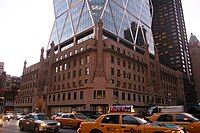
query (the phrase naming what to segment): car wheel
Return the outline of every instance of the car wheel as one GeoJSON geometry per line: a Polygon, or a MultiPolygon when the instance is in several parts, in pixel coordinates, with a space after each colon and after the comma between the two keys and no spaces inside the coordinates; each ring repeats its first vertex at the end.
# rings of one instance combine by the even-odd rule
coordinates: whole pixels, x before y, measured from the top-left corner
{"type": "Polygon", "coordinates": [[[24,131],[24,128],[22,124],[19,125],[20,131],[24,131]]]}
{"type": "Polygon", "coordinates": [[[103,132],[97,129],[93,129],[90,133],[103,133],[103,132]]]}
{"type": "Polygon", "coordinates": [[[2,125],[1,123],[0,127],[4,126],[2,125]]]}
{"type": "Polygon", "coordinates": [[[82,123],[78,123],[77,128],[79,128],[81,124],[82,123]]]}
{"type": "Polygon", "coordinates": [[[36,125],[34,129],[34,131],[35,133],[39,133],[39,127],[36,125]]]}

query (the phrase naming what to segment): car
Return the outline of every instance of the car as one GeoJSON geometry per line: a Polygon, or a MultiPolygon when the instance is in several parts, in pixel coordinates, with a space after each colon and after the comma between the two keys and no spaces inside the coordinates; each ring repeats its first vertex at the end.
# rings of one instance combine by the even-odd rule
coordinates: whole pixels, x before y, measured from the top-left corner
{"type": "Polygon", "coordinates": [[[57,120],[59,123],[60,121],[61,127],[66,126],[72,127],[75,128],[79,128],[80,124],[85,121],[92,121],[92,120],[83,114],[81,113],[66,113],[64,114],[60,117],[58,117],[54,120],[57,120]]]}
{"type": "Polygon", "coordinates": [[[20,131],[24,131],[25,129],[32,130],[36,133],[40,132],[41,131],[46,131],[59,132],[60,128],[60,123],[56,121],[49,118],[46,114],[42,113],[29,113],[31,114],[27,114],[23,119],[19,120],[19,125],[18,123],[20,130],[20,131]]]}
{"type": "Polygon", "coordinates": [[[55,113],[57,114],[53,114],[51,117],[51,119],[55,120],[56,118],[60,117],[64,114],[66,113],[55,113]]]}
{"type": "Polygon", "coordinates": [[[4,115],[0,114],[0,127],[4,126],[3,125],[3,116],[4,115]]]}
{"type": "Polygon", "coordinates": [[[150,119],[153,122],[157,122],[167,124],[165,123],[170,124],[174,124],[179,125],[185,128],[185,130],[189,132],[190,133],[199,133],[200,131],[200,123],[199,119],[198,119],[192,115],[188,113],[174,112],[175,113],[171,112],[167,112],[169,113],[156,113],[151,116],[150,119]]]}
{"type": "Polygon", "coordinates": [[[101,115],[98,111],[84,110],[80,110],[82,111],[77,111],[77,113],[81,113],[92,119],[96,119],[101,115]]]}
{"type": "Polygon", "coordinates": [[[10,112],[7,112],[3,114],[3,120],[7,120],[10,121],[8,120],[13,119],[14,114],[10,112]]]}
{"type": "Polygon", "coordinates": [[[82,122],[79,129],[78,128],[77,133],[184,133],[183,129],[182,127],[171,124],[166,125],[168,124],[150,123],[148,122],[143,119],[136,117],[131,113],[123,112],[124,113],[119,112],[115,113],[111,113],[105,114],[102,115],[93,122],[82,122]]]}
{"type": "Polygon", "coordinates": [[[26,116],[22,113],[15,113],[13,117],[13,119],[18,120],[25,117],[26,116]]]}

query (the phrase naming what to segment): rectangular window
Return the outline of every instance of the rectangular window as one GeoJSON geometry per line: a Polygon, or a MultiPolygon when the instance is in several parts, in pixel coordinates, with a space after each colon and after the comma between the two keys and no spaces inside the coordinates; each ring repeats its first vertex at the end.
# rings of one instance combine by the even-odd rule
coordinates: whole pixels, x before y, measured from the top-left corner
{"type": "Polygon", "coordinates": [[[63,102],[65,99],[65,93],[63,93],[62,98],[63,102]]]}
{"type": "Polygon", "coordinates": [[[96,90],[94,90],[93,95],[93,99],[96,99],[96,90]]]}
{"type": "Polygon", "coordinates": [[[74,92],[74,100],[78,99],[77,98],[77,94],[78,93],[74,92]]]}
{"type": "Polygon", "coordinates": [[[88,54],[86,57],[86,63],[89,63],[90,59],[88,54]]]}
{"type": "Polygon", "coordinates": [[[71,93],[68,93],[68,100],[71,100],[71,93]]]}
{"type": "Polygon", "coordinates": [[[51,95],[49,95],[49,101],[51,101],[51,95]]]}
{"type": "Polygon", "coordinates": [[[57,101],[61,100],[60,99],[60,94],[58,94],[57,101]]]}
{"type": "Polygon", "coordinates": [[[55,95],[53,95],[53,101],[55,101],[55,95]]]}
{"type": "Polygon", "coordinates": [[[79,76],[82,76],[82,69],[79,69],[79,76]]]}
{"type": "Polygon", "coordinates": [[[114,75],[114,68],[111,68],[111,75],[114,75]]]}
{"type": "Polygon", "coordinates": [[[133,101],[136,101],[136,96],[137,95],[133,94],[133,101]]]}
{"type": "Polygon", "coordinates": [[[131,96],[129,92],[128,95],[128,101],[131,101],[131,96]]]}
{"type": "Polygon", "coordinates": [[[83,99],[84,95],[83,91],[80,91],[80,99],[83,99]]]}
{"type": "Polygon", "coordinates": [[[125,100],[125,94],[126,93],[122,92],[122,100],[125,100]]]}
{"type": "Polygon", "coordinates": [[[111,56],[111,63],[114,63],[114,56],[111,56]]]}
{"type": "Polygon", "coordinates": [[[138,101],[141,102],[141,98],[139,94],[138,97],[138,101]]]}
{"type": "Polygon", "coordinates": [[[90,71],[89,72],[89,68],[86,68],[86,75],[89,75],[90,71]]]}
{"type": "Polygon", "coordinates": [[[102,91],[99,91],[98,89],[97,94],[97,99],[102,99],[102,91]]]}

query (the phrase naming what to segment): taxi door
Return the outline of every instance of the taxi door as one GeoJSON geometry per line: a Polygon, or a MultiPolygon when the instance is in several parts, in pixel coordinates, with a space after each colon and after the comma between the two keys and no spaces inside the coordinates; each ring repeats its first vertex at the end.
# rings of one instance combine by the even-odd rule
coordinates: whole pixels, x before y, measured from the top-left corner
{"type": "Polygon", "coordinates": [[[122,133],[124,132],[121,132],[120,128],[121,128],[119,121],[120,119],[119,120],[119,115],[110,115],[112,114],[108,115],[104,117],[99,125],[100,130],[104,133],[122,133]]]}
{"type": "Polygon", "coordinates": [[[128,115],[124,114],[123,116],[122,114],[122,120],[121,129],[121,133],[145,133],[144,130],[144,125],[143,125],[136,120],[132,115],[128,115]]]}
{"type": "Polygon", "coordinates": [[[70,114],[68,120],[69,127],[70,126],[75,127],[79,124],[78,123],[74,115],[75,114],[70,114]]]}
{"type": "Polygon", "coordinates": [[[189,117],[184,115],[185,114],[176,114],[175,117],[175,124],[178,125],[179,125],[183,127],[187,130],[188,130],[189,125],[193,122],[189,117]]]}
{"type": "Polygon", "coordinates": [[[55,119],[58,121],[63,125],[61,126],[68,126],[68,121],[69,115],[67,114],[65,114],[60,117],[55,119]]]}

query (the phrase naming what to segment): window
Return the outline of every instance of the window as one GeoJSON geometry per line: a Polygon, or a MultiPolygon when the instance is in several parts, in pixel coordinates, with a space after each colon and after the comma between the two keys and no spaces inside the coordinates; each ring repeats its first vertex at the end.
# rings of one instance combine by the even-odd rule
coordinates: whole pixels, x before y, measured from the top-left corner
{"type": "Polygon", "coordinates": [[[131,101],[131,97],[129,92],[128,95],[128,101],[131,101]]]}
{"type": "Polygon", "coordinates": [[[84,95],[84,92],[82,91],[80,91],[80,99],[83,99],[84,95]]]}
{"type": "Polygon", "coordinates": [[[71,100],[71,93],[68,93],[68,100],[71,100]]]}
{"type": "Polygon", "coordinates": [[[111,56],[111,63],[114,63],[114,56],[111,56]]]}
{"type": "Polygon", "coordinates": [[[53,101],[55,101],[55,95],[53,95],[53,101]]]}
{"type": "Polygon", "coordinates": [[[133,101],[136,101],[136,96],[137,95],[133,94],[133,101]]]}
{"type": "Polygon", "coordinates": [[[98,90],[96,91],[95,89],[93,97],[95,99],[105,99],[106,93],[105,95],[105,90],[101,91],[103,90],[98,90]]]}
{"type": "Polygon", "coordinates": [[[90,57],[89,59],[89,55],[87,55],[86,58],[86,63],[89,63],[90,57]]]}
{"type": "Polygon", "coordinates": [[[191,118],[185,115],[181,114],[177,114],[175,117],[177,122],[193,122],[196,121],[191,118]]]}
{"type": "Polygon", "coordinates": [[[97,91],[97,99],[102,99],[102,91],[97,91]]]}
{"type": "Polygon", "coordinates": [[[125,92],[122,92],[122,100],[125,100],[125,92]]]}
{"type": "Polygon", "coordinates": [[[79,69],[79,76],[82,76],[82,69],[79,69]]]}
{"type": "Polygon", "coordinates": [[[51,101],[51,95],[49,95],[49,101],[51,101]]]}
{"type": "Polygon", "coordinates": [[[58,94],[57,101],[61,100],[60,99],[60,94],[58,94]]]}
{"type": "Polygon", "coordinates": [[[129,115],[122,115],[122,124],[129,124],[138,125],[139,123],[133,116],[129,115]]]}
{"type": "Polygon", "coordinates": [[[157,119],[157,121],[169,122],[173,122],[173,116],[168,114],[162,114],[164,115],[160,115],[157,119]]]}
{"type": "Polygon", "coordinates": [[[86,67],[86,75],[89,75],[89,71],[90,72],[88,67],[87,69],[86,67]]]}
{"type": "Polygon", "coordinates": [[[80,65],[83,65],[83,58],[80,58],[80,65]]]}
{"type": "Polygon", "coordinates": [[[80,48],[80,52],[84,51],[83,50],[83,48],[80,48]]]}
{"type": "Polygon", "coordinates": [[[63,102],[65,99],[65,93],[63,93],[62,98],[63,102]]]}
{"type": "Polygon", "coordinates": [[[77,98],[77,94],[78,93],[74,92],[74,100],[78,99],[77,98]]]}
{"type": "Polygon", "coordinates": [[[111,75],[114,75],[114,68],[111,68],[111,75]]]}
{"type": "Polygon", "coordinates": [[[101,122],[101,123],[112,124],[119,124],[119,115],[108,115],[106,116],[105,116],[101,122]]]}

